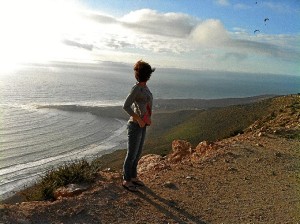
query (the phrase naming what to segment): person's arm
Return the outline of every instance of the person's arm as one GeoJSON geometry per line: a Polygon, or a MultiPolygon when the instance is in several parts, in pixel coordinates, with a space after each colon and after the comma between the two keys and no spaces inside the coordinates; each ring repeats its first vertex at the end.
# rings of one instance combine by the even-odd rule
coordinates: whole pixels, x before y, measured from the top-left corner
{"type": "Polygon", "coordinates": [[[130,116],[132,116],[135,121],[137,121],[140,127],[144,127],[145,126],[145,122],[135,113],[134,112],[131,107],[134,102],[139,89],[138,90],[138,86],[134,86],[129,94],[126,99],[124,103],[123,108],[130,116]]]}

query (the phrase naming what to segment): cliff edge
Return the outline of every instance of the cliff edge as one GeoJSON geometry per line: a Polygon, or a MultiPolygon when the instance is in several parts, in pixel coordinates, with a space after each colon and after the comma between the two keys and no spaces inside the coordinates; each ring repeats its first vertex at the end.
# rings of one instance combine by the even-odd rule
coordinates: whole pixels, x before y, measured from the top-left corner
{"type": "Polygon", "coordinates": [[[258,120],[243,132],[233,137],[214,142],[202,141],[194,149],[188,141],[175,139],[172,143],[172,152],[166,156],[152,154],[146,155],[140,160],[139,167],[140,179],[144,181],[146,187],[140,187],[137,193],[127,192],[121,185],[121,171],[113,172],[108,169],[100,171],[96,181],[90,188],[77,196],[67,197],[60,197],[54,201],[47,201],[25,202],[14,204],[2,204],[0,211],[0,223],[164,223],[296,223],[300,221],[300,96],[287,96],[276,98],[280,107],[274,107],[274,111],[266,117],[258,120]]]}

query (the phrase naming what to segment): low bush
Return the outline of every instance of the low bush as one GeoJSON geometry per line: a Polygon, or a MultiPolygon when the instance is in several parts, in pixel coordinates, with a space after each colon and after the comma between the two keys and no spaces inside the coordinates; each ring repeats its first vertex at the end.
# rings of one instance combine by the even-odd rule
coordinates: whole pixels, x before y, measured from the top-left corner
{"type": "Polygon", "coordinates": [[[76,184],[85,183],[89,183],[94,182],[97,171],[97,167],[91,165],[84,159],[70,163],[66,163],[58,168],[53,168],[47,171],[46,174],[42,177],[40,181],[34,185],[34,187],[27,191],[23,192],[23,194],[28,201],[37,200],[48,200],[53,199],[53,192],[58,188],[73,183],[78,183],[76,184]]]}

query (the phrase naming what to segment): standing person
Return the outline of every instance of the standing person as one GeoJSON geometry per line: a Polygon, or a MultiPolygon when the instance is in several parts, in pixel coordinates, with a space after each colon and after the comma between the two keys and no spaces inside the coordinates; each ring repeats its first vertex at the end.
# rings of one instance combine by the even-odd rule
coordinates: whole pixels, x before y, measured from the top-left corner
{"type": "Polygon", "coordinates": [[[130,92],[125,101],[123,108],[130,116],[127,126],[128,139],[127,148],[127,154],[125,158],[123,169],[123,181],[122,186],[130,191],[137,191],[136,185],[144,186],[144,183],[137,178],[137,168],[138,162],[141,156],[142,151],[145,138],[146,130],[147,126],[151,125],[151,121],[152,107],[153,98],[152,94],[147,86],[147,82],[150,78],[151,74],[155,71],[149,64],[141,60],[134,65],[135,80],[136,78],[137,82],[133,87],[130,92]]]}

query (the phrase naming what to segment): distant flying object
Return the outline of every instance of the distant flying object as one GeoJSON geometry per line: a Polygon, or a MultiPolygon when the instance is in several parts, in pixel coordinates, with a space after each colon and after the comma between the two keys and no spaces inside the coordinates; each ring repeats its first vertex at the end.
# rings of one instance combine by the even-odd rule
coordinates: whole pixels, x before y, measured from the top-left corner
{"type": "Polygon", "coordinates": [[[268,18],[266,18],[265,17],[264,22],[266,22],[270,19],[268,18]]]}
{"type": "Polygon", "coordinates": [[[260,30],[256,29],[254,32],[255,35],[256,32],[260,32],[260,30]]]}

